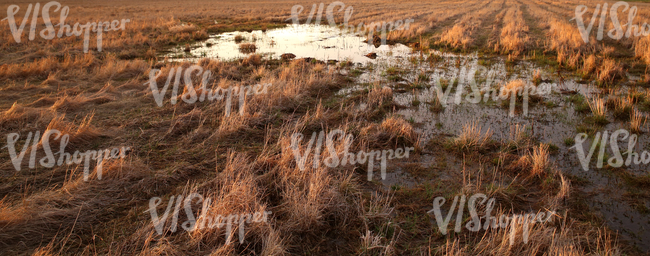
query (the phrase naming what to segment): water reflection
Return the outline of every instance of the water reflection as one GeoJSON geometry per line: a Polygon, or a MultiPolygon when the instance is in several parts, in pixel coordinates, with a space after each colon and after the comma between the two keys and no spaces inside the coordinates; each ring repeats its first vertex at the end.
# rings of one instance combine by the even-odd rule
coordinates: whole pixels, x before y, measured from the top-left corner
{"type": "Polygon", "coordinates": [[[411,53],[411,48],[401,44],[375,46],[364,42],[365,38],[350,34],[342,34],[341,30],[335,27],[319,25],[288,25],[287,27],[265,31],[237,32],[224,33],[212,36],[206,41],[191,47],[189,54],[185,54],[181,48],[174,49],[166,56],[171,58],[190,59],[207,57],[223,60],[231,60],[244,58],[253,53],[261,54],[270,58],[279,58],[283,54],[288,53],[295,54],[297,58],[313,58],[324,61],[331,60],[348,60],[359,63],[364,63],[368,61],[383,61],[394,55],[405,55],[411,53]],[[376,53],[375,60],[365,56],[371,53],[376,53]]]}

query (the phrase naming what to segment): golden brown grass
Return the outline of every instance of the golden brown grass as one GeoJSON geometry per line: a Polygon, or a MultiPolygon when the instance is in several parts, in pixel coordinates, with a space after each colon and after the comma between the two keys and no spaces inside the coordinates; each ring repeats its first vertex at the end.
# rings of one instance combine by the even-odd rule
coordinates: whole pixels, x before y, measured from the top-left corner
{"type": "Polygon", "coordinates": [[[392,106],[393,95],[393,91],[391,88],[385,87],[373,87],[370,91],[368,95],[368,103],[367,103],[369,108],[375,108],[380,107],[385,104],[391,104],[392,106]]]}
{"type": "Polygon", "coordinates": [[[626,120],[631,116],[634,106],[632,99],[628,96],[629,97],[624,97],[620,96],[622,97],[615,97],[614,99],[614,103],[612,104],[607,104],[609,103],[611,98],[607,100],[606,105],[613,105],[613,111],[614,117],[619,119],[626,120]]]}
{"type": "Polygon", "coordinates": [[[372,148],[378,148],[376,147],[386,148],[401,147],[405,145],[409,146],[418,145],[418,137],[413,128],[412,125],[402,118],[396,115],[390,115],[382,121],[381,124],[372,124],[362,129],[360,133],[360,139],[367,143],[372,148]]]}
{"type": "Polygon", "coordinates": [[[596,70],[597,66],[596,59],[595,55],[591,54],[591,55],[584,59],[583,68],[582,70],[584,74],[589,75],[593,73],[596,70]]]}
{"type": "Polygon", "coordinates": [[[588,100],[589,107],[594,116],[603,117],[605,117],[606,113],[606,107],[603,99],[601,98],[595,97],[591,100],[588,100]]]}
{"type": "Polygon", "coordinates": [[[461,132],[458,137],[452,140],[453,145],[457,148],[464,151],[475,151],[484,149],[489,143],[491,139],[492,133],[489,128],[484,132],[482,130],[478,121],[473,121],[468,123],[464,124],[461,132]]]}
{"type": "Polygon", "coordinates": [[[239,45],[239,51],[243,53],[251,53],[255,52],[257,48],[255,44],[253,43],[242,43],[240,44],[239,45]]]}
{"type": "Polygon", "coordinates": [[[635,133],[639,133],[643,130],[642,129],[646,124],[647,120],[646,116],[636,110],[633,110],[630,114],[630,128],[631,132],[635,133]]]}
{"type": "Polygon", "coordinates": [[[529,38],[527,34],[529,29],[526,25],[519,5],[515,5],[508,9],[504,16],[503,23],[505,24],[501,31],[499,43],[503,53],[513,53],[516,55],[523,53],[529,43],[529,38]]]}
{"type": "Polygon", "coordinates": [[[460,48],[465,49],[472,46],[475,41],[475,34],[483,22],[484,16],[497,11],[498,5],[496,1],[490,1],[479,8],[477,12],[470,12],[466,14],[457,21],[455,22],[454,26],[447,30],[440,36],[440,42],[448,44],[454,48],[460,48]]]}
{"type": "Polygon", "coordinates": [[[525,81],[524,81],[520,79],[516,79],[518,80],[513,80],[508,82],[504,87],[505,87],[505,90],[503,91],[512,92],[508,95],[513,95],[514,92],[524,91],[523,90],[526,85],[525,81]]]}
{"type": "Polygon", "coordinates": [[[614,80],[622,78],[624,74],[621,64],[612,59],[607,58],[603,60],[598,71],[597,77],[599,81],[604,82],[610,82],[608,83],[614,82],[614,80]]]}
{"type": "Polygon", "coordinates": [[[530,156],[532,164],[531,175],[544,176],[545,172],[549,169],[549,160],[548,145],[544,144],[540,144],[537,148],[536,146],[530,156]]]}
{"type": "Polygon", "coordinates": [[[478,254],[491,255],[533,255],[546,253],[556,255],[568,255],[572,256],[583,255],[583,251],[588,248],[591,250],[598,251],[604,255],[622,255],[616,244],[612,242],[611,237],[600,229],[589,228],[574,222],[568,222],[557,216],[555,218],[558,227],[551,227],[547,224],[543,224],[537,223],[529,225],[528,235],[528,243],[524,243],[523,238],[523,225],[510,225],[506,228],[500,228],[487,233],[483,236],[479,236],[472,245],[461,245],[459,239],[451,240],[436,250],[437,253],[443,255],[474,255],[478,254]],[[586,235],[576,236],[575,234],[576,230],[587,230],[586,235]],[[511,245],[510,240],[516,241],[511,245]]]}
{"type": "Polygon", "coordinates": [[[251,65],[255,66],[259,66],[261,63],[261,56],[258,54],[252,54],[242,61],[242,65],[247,66],[251,65]]]}
{"type": "MultiPolygon", "coordinates": [[[[101,181],[93,164],[90,182],[83,181],[81,166],[66,166],[17,173],[10,165],[1,165],[0,210],[0,254],[57,255],[61,254],[156,255],[258,255],[413,254],[411,239],[425,252],[446,251],[452,254],[485,254],[494,255],[619,253],[610,232],[597,232],[582,223],[560,227],[554,234],[549,226],[532,226],[529,244],[504,245],[509,231],[488,231],[479,242],[463,236],[430,240],[417,238],[437,236],[429,230],[407,230],[428,225],[429,219],[416,225],[407,224],[407,215],[430,206],[430,198],[417,193],[424,189],[403,190],[416,196],[369,194],[376,184],[361,183],[359,166],[297,169],[292,150],[287,150],[291,135],[338,128],[356,136],[353,150],[414,146],[421,151],[417,127],[395,114],[376,118],[369,114],[379,106],[392,106],[393,89],[374,86],[365,98],[341,100],[331,95],[347,84],[336,71],[339,67],[299,60],[283,63],[268,62],[255,53],[237,63],[203,59],[197,63],[214,75],[212,88],[272,83],[267,94],[246,98],[243,106],[234,105],[229,117],[225,117],[225,101],[156,106],[146,82],[151,68],[162,69],[160,85],[172,67],[187,67],[195,63],[162,61],[155,53],[167,51],[170,45],[187,45],[217,31],[244,30],[258,25],[263,29],[284,21],[294,4],[310,5],[292,0],[247,2],[191,0],[187,1],[131,1],[99,2],[74,0],[66,3],[71,9],[67,23],[132,18],[125,31],[104,33],[103,52],[95,52],[91,35],[91,53],[83,54],[81,37],[14,42],[9,29],[0,29],[0,92],[4,97],[0,102],[0,129],[3,133],[60,130],[71,135],[70,151],[130,145],[134,148],[127,158],[105,163],[101,181]],[[196,192],[213,199],[209,215],[271,210],[270,222],[247,225],[245,242],[226,245],[223,229],[156,234],[146,211],[150,197],[165,197],[196,192]],[[354,105],[368,103],[367,110],[358,110],[354,105]]],[[[596,73],[605,81],[612,81],[621,69],[620,63],[607,59],[599,70],[594,46],[576,41],[577,30],[565,19],[572,13],[557,6],[572,6],[573,2],[475,1],[403,2],[373,0],[344,2],[354,8],[354,24],[412,18],[416,21],[408,30],[390,32],[389,40],[418,41],[423,49],[440,42],[466,49],[482,44],[483,30],[498,12],[503,27],[497,34],[501,51],[520,55],[537,48],[559,52],[562,62],[575,64],[586,55],[583,70],[596,73]],[[527,14],[540,20],[539,24],[528,24],[527,14]],[[543,34],[531,33],[536,26],[543,34]]],[[[530,146],[522,129],[516,128],[512,138],[518,149],[531,149],[529,166],[532,173],[554,175],[553,187],[544,189],[517,178],[492,191],[494,196],[504,199],[517,198],[508,191],[524,189],[549,207],[561,207],[570,197],[570,182],[550,168],[548,152],[544,146],[530,146]]],[[[477,122],[466,124],[454,143],[466,153],[491,149],[491,130],[483,131],[477,122]]],[[[471,177],[461,182],[456,176],[440,193],[453,193],[457,183],[479,192],[492,184],[481,176],[485,169],[469,170],[471,177]]],[[[638,57],[648,62],[645,38],[632,45],[638,57]]],[[[643,127],[640,116],[636,111],[629,125],[643,127]]],[[[240,44],[245,51],[256,49],[253,42],[240,44]]],[[[408,162],[419,162],[418,153],[413,152],[408,162]]],[[[503,155],[502,160],[513,161],[520,156],[503,155]]],[[[426,171],[437,172],[445,168],[438,166],[426,171]]],[[[8,28],[7,21],[0,21],[0,27],[8,28]]],[[[340,154],[344,147],[337,145],[334,149],[340,154]]],[[[494,172],[507,177],[507,170],[494,172]]],[[[235,241],[239,230],[233,229],[235,241]]],[[[520,238],[521,228],[514,229],[520,238]]],[[[181,213],[179,223],[186,219],[181,213]]]]}
{"type": "Polygon", "coordinates": [[[641,59],[645,62],[646,65],[650,65],[650,37],[642,37],[641,39],[637,40],[634,47],[635,53],[635,57],[637,57],[641,59]]]}

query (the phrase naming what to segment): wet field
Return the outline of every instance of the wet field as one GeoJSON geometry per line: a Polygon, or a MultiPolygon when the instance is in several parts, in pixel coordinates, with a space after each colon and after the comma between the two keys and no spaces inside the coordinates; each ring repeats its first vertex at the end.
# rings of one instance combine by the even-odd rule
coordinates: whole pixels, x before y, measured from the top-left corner
{"type": "MultiPolygon", "coordinates": [[[[556,147],[550,161],[564,174],[579,182],[572,184],[574,190],[596,215],[605,220],[611,229],[616,230],[633,244],[644,250],[650,250],[650,214],[650,202],[632,200],[629,195],[634,189],[626,185],[625,178],[647,176],[650,165],[634,165],[617,170],[591,168],[584,172],[571,142],[580,132],[579,128],[590,114],[576,110],[576,99],[598,96],[608,99],[621,96],[612,96],[592,83],[582,81],[578,78],[550,72],[544,67],[526,60],[508,64],[505,57],[450,53],[433,50],[423,52],[399,43],[376,46],[365,42],[367,38],[342,33],[337,27],[311,25],[289,25],[285,28],[247,32],[234,32],[211,35],[209,39],[186,48],[178,47],[163,55],[170,60],[193,60],[207,57],[227,61],[241,59],[255,53],[269,59],[281,59],[283,54],[293,54],[297,58],[313,59],[327,63],[329,68],[336,68],[342,75],[352,77],[355,85],[342,88],[338,94],[344,96],[376,86],[390,87],[393,91],[393,101],[399,108],[395,112],[413,124],[424,146],[432,140],[458,135],[468,122],[477,122],[483,131],[491,131],[493,140],[506,141],[516,126],[522,127],[531,139],[556,147]],[[541,88],[537,100],[526,103],[528,109],[524,110],[520,101],[514,103],[494,97],[488,93],[516,80],[541,88]],[[479,100],[470,100],[469,94],[477,94],[479,100]],[[254,48],[242,47],[242,44],[254,44],[254,48]],[[345,68],[338,68],[343,63],[348,63],[345,68]]],[[[435,178],[443,181],[457,175],[462,168],[487,168],[476,165],[467,166],[457,157],[426,153],[415,162],[426,168],[444,161],[446,167],[440,169],[435,178]]],[[[397,186],[412,187],[424,182],[435,182],[409,174],[402,164],[390,166],[387,179],[382,181],[386,189],[397,186]]],[[[626,121],[609,120],[597,133],[627,128],[626,121]]],[[[638,153],[649,149],[650,141],[647,136],[640,135],[636,147],[638,153]]],[[[629,88],[623,85],[618,88],[618,92],[628,92],[629,88]]],[[[627,140],[618,142],[621,148],[627,148],[627,140]]],[[[581,145],[588,151],[592,140],[581,145]]],[[[498,169],[499,165],[489,165],[490,169],[498,169]]],[[[614,154],[608,146],[607,156],[614,154]]],[[[627,80],[632,81],[639,78],[629,76],[627,80]]],[[[359,108],[363,110],[366,106],[362,103],[359,108]]]]}

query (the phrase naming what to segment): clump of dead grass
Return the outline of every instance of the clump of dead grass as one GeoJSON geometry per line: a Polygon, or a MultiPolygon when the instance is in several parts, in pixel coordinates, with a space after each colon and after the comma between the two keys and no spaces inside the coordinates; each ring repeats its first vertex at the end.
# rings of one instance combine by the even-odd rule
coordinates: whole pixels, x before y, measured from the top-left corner
{"type": "Polygon", "coordinates": [[[636,110],[633,110],[630,114],[630,128],[631,132],[636,133],[640,133],[645,125],[647,121],[647,118],[641,113],[636,110]]]}
{"type": "MultiPolygon", "coordinates": [[[[613,114],[616,119],[623,120],[629,120],[630,117],[632,113],[634,106],[634,105],[631,98],[629,97],[614,97],[613,101],[614,101],[613,105],[614,111],[613,109],[613,114]]],[[[610,102],[609,98],[606,104],[610,102]]]]}
{"type": "Polygon", "coordinates": [[[645,65],[650,65],[650,37],[643,37],[640,39],[635,41],[634,48],[635,53],[635,57],[639,58],[644,61],[645,65]]]}
{"type": "Polygon", "coordinates": [[[180,25],[176,25],[169,27],[169,31],[172,33],[184,33],[193,32],[197,30],[198,28],[196,25],[192,24],[186,25],[188,24],[182,24],[180,25]]]}
{"type": "Polygon", "coordinates": [[[418,145],[418,139],[417,135],[413,129],[412,125],[402,118],[395,115],[391,115],[383,120],[381,124],[372,124],[361,129],[360,138],[371,147],[392,147],[402,145],[418,145]]]}
{"type": "Polygon", "coordinates": [[[242,65],[247,66],[253,65],[254,66],[260,66],[262,61],[261,60],[261,56],[258,54],[253,54],[242,60],[242,65]]]}
{"type": "Polygon", "coordinates": [[[534,148],[532,154],[530,155],[531,163],[532,161],[531,175],[539,176],[543,176],[549,168],[550,166],[549,160],[548,145],[544,144],[540,144],[539,146],[534,148]]]}
{"type": "Polygon", "coordinates": [[[458,137],[451,140],[452,146],[457,149],[463,151],[477,151],[486,149],[489,144],[490,144],[492,133],[489,127],[484,133],[482,130],[478,121],[471,121],[471,122],[464,124],[461,132],[458,137]]]}
{"type": "Polygon", "coordinates": [[[249,53],[254,53],[257,49],[255,43],[241,43],[243,44],[239,44],[239,51],[246,54],[249,53]]]}
{"type": "Polygon", "coordinates": [[[456,256],[467,255],[537,255],[544,254],[578,256],[590,252],[597,251],[605,255],[623,255],[617,243],[605,229],[595,229],[573,221],[562,220],[562,216],[554,215],[552,223],[529,223],[527,231],[528,235],[526,243],[523,239],[525,225],[511,223],[505,228],[492,229],[482,236],[478,236],[470,242],[462,238],[448,238],[445,244],[435,250],[439,254],[456,256]]]}
{"type": "Polygon", "coordinates": [[[502,28],[499,43],[503,53],[511,53],[518,55],[525,51],[530,39],[527,35],[529,29],[524,20],[521,12],[518,8],[518,6],[514,6],[509,9],[504,17],[503,22],[506,25],[502,28]]]}
{"type": "Polygon", "coordinates": [[[15,102],[9,109],[3,112],[0,116],[0,129],[5,130],[12,130],[23,129],[30,126],[37,128],[40,127],[44,127],[58,114],[50,109],[44,108],[38,108],[26,107],[21,105],[15,102]]]}
{"type": "MultiPolygon", "coordinates": [[[[83,145],[87,145],[94,139],[100,136],[104,135],[99,129],[91,125],[92,120],[95,114],[93,113],[85,116],[81,121],[79,125],[68,122],[64,120],[64,116],[58,116],[52,119],[48,125],[44,133],[46,133],[51,130],[57,130],[64,134],[70,135],[69,144],[69,148],[77,148],[83,145]]],[[[38,143],[42,145],[42,140],[38,143]]]]}
{"type": "Polygon", "coordinates": [[[371,109],[378,108],[386,104],[392,104],[393,95],[393,91],[391,88],[387,87],[373,87],[370,91],[368,95],[367,107],[371,109]]]}
{"type": "Polygon", "coordinates": [[[587,102],[592,113],[595,119],[596,123],[601,124],[607,123],[606,112],[606,107],[603,99],[601,98],[595,97],[591,100],[587,100],[587,102]]]}
{"type": "Polygon", "coordinates": [[[618,79],[622,78],[624,76],[624,72],[621,64],[612,59],[607,58],[603,60],[598,71],[597,76],[598,81],[607,83],[611,83],[618,79]]]}
{"type": "Polygon", "coordinates": [[[585,75],[590,75],[597,69],[596,56],[592,54],[586,58],[584,59],[583,66],[582,70],[585,75]]]}

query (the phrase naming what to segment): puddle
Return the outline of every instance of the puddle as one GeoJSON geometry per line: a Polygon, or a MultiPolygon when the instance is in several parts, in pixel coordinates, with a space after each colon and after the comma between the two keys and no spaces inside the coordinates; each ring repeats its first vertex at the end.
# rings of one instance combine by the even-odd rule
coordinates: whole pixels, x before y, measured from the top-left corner
{"type": "MultiPolygon", "coordinates": [[[[573,104],[565,99],[570,96],[561,92],[572,91],[589,98],[601,92],[597,87],[568,79],[559,85],[559,78],[528,62],[522,61],[515,67],[507,68],[503,59],[486,67],[477,63],[480,58],[476,55],[458,56],[447,54],[442,55],[444,60],[433,64],[423,61],[418,61],[419,54],[412,54],[398,58],[394,58],[381,63],[377,63],[357,78],[357,82],[363,84],[378,84],[393,88],[393,101],[402,108],[396,112],[413,123],[424,144],[437,135],[459,135],[467,122],[477,121],[483,131],[489,130],[493,133],[492,139],[500,141],[509,139],[511,127],[517,124],[526,126],[528,134],[542,143],[549,143],[559,147],[559,153],[550,159],[561,172],[587,180],[589,184],[579,187],[575,193],[589,193],[587,204],[601,215],[611,229],[618,230],[624,239],[643,250],[650,250],[650,231],[646,228],[650,223],[650,216],[639,212],[625,200],[626,185],[615,175],[607,175],[605,170],[592,168],[588,172],[582,169],[576,152],[565,145],[565,139],[574,138],[578,133],[576,128],[587,115],[575,112],[573,104]],[[551,92],[541,96],[545,102],[553,102],[553,107],[530,103],[527,116],[521,112],[521,103],[517,101],[514,116],[510,116],[509,100],[504,108],[501,101],[483,101],[475,104],[467,102],[465,96],[470,93],[470,79],[465,79],[478,69],[478,77],[487,76],[487,81],[477,81],[477,88],[482,89],[498,87],[518,79],[530,84],[535,71],[539,70],[551,92]],[[431,111],[429,103],[433,97],[437,97],[436,84],[437,79],[450,81],[457,80],[459,85],[464,86],[464,92],[460,100],[456,101],[457,85],[447,94],[447,106],[440,112],[431,111]],[[398,68],[400,81],[391,81],[385,70],[398,68]],[[420,89],[399,90],[402,85],[420,83],[420,89]],[[420,79],[421,75],[425,75],[426,79],[420,79]]],[[[647,165],[637,165],[623,169],[633,175],[648,175],[647,165]]],[[[636,152],[642,152],[650,143],[650,138],[640,134],[636,152]]],[[[625,123],[612,122],[601,129],[611,132],[621,128],[628,129],[625,123]]],[[[368,88],[360,85],[343,89],[340,93],[347,94],[353,91],[368,88]]],[[[627,147],[627,140],[618,143],[622,149],[627,147]]],[[[388,176],[393,179],[389,184],[404,178],[388,176]]],[[[611,150],[608,146],[608,155],[612,156],[611,150]]],[[[589,141],[584,147],[591,146],[589,141]]]]}
{"type": "MultiPolygon", "coordinates": [[[[575,138],[577,125],[581,123],[587,115],[575,112],[573,105],[561,91],[571,90],[588,97],[601,92],[595,86],[579,83],[570,78],[560,83],[560,78],[526,61],[519,61],[515,66],[506,66],[505,61],[499,58],[483,59],[476,54],[462,55],[430,51],[437,60],[430,62],[425,59],[429,57],[400,44],[375,47],[364,43],[365,38],[340,33],[339,29],[326,26],[304,25],[289,25],[284,28],[263,31],[225,33],[211,36],[208,40],[192,46],[190,52],[186,54],[180,47],[165,56],[175,59],[195,60],[204,57],[228,60],[244,58],[253,53],[239,50],[239,44],[255,43],[255,53],[268,58],[278,59],[283,53],[293,53],[298,58],[313,58],[324,61],[333,60],[339,61],[348,60],[357,63],[349,69],[360,73],[356,78],[357,85],[341,89],[338,93],[344,95],[368,88],[369,83],[393,88],[393,102],[403,107],[395,111],[407,120],[411,121],[425,144],[436,135],[459,135],[463,125],[472,121],[478,121],[483,131],[490,129],[493,140],[506,140],[509,136],[511,127],[517,124],[526,126],[528,134],[543,143],[550,143],[559,147],[559,154],[551,156],[551,160],[564,174],[570,174],[588,181],[588,185],[574,186],[575,192],[589,194],[587,204],[595,211],[600,213],[611,229],[618,230],[622,237],[643,250],[650,250],[650,216],[634,209],[623,197],[626,190],[625,183],[614,174],[609,174],[603,169],[591,169],[585,172],[581,167],[576,152],[565,145],[565,138],[575,138]],[[545,102],[552,102],[552,106],[548,107],[542,104],[529,104],[528,115],[524,117],[519,101],[514,116],[510,116],[508,106],[502,107],[501,101],[490,101],[474,104],[466,102],[471,74],[475,74],[477,87],[481,89],[497,88],[517,79],[532,84],[532,77],[538,69],[543,80],[551,92],[541,96],[545,102]],[[432,97],[437,97],[435,82],[440,80],[451,81],[458,80],[458,84],[464,86],[464,95],[456,102],[456,85],[447,96],[447,105],[442,111],[436,112],[431,111],[428,103],[432,97]],[[370,59],[364,55],[372,52],[377,53],[377,59],[370,59]],[[406,90],[401,88],[419,83],[419,87],[406,90]]],[[[387,171],[387,179],[381,182],[385,187],[400,186],[412,187],[422,181],[410,175],[399,166],[394,166],[387,171]]],[[[635,175],[648,175],[648,165],[637,165],[623,170],[635,175]]],[[[640,134],[637,151],[649,150],[650,138],[640,134]]],[[[629,129],[623,122],[612,122],[599,131],[614,131],[621,128],[629,129]]],[[[419,160],[425,167],[435,162],[433,158],[425,155],[419,160]]],[[[377,169],[372,180],[381,180],[377,169]]],[[[626,148],[627,142],[618,144],[622,148],[626,148]]],[[[584,148],[592,145],[585,143],[584,148]]]]}
{"type": "MultiPolygon", "coordinates": [[[[447,106],[440,112],[431,111],[428,103],[432,97],[437,97],[434,80],[439,78],[453,80],[468,73],[469,68],[462,68],[469,63],[476,62],[476,56],[461,58],[459,68],[451,60],[431,67],[426,63],[413,63],[404,59],[394,60],[389,66],[399,66],[408,73],[400,75],[411,84],[419,74],[431,74],[431,80],[424,81],[424,88],[401,92],[394,90],[393,100],[398,105],[405,107],[396,112],[414,123],[415,130],[420,134],[424,144],[436,135],[459,135],[465,123],[477,121],[483,131],[489,130],[493,133],[492,139],[500,141],[507,140],[512,126],[516,124],[524,125],[528,128],[527,133],[542,143],[550,143],[559,147],[559,154],[550,159],[563,173],[586,179],[590,184],[578,188],[585,193],[592,193],[587,204],[594,210],[599,212],[611,229],[618,230],[622,237],[643,250],[650,250],[650,230],[646,228],[650,223],[650,216],[639,212],[628,203],[623,196],[627,187],[614,175],[605,175],[606,170],[591,168],[588,172],[582,169],[576,152],[565,145],[565,138],[575,138],[578,132],[576,128],[587,115],[575,112],[573,104],[565,99],[567,95],[562,94],[560,89],[573,90],[585,96],[590,97],[601,91],[593,86],[567,81],[561,85],[550,83],[552,93],[542,96],[545,101],[553,102],[556,107],[547,107],[542,104],[530,104],[527,117],[520,111],[521,103],[516,104],[514,116],[510,116],[509,105],[502,106],[501,101],[491,102],[469,103],[464,98],[469,93],[467,84],[458,105],[455,101],[456,91],[452,90],[447,97],[447,106]],[[414,101],[421,102],[414,105],[414,101]]],[[[518,71],[506,72],[503,62],[486,67],[481,68],[494,73],[492,84],[503,84],[516,79],[522,79],[527,82],[531,82],[533,71],[538,69],[531,64],[522,62],[518,71]]],[[[363,82],[377,80],[394,88],[401,84],[387,81],[385,75],[378,72],[370,72],[358,78],[363,82]]],[[[648,175],[648,165],[633,165],[623,170],[634,175],[648,175]]],[[[628,129],[625,123],[613,122],[603,127],[600,131],[608,130],[610,133],[618,129],[628,129]]],[[[650,143],[650,138],[640,134],[636,152],[642,152],[650,143]]],[[[621,148],[627,148],[627,140],[618,143],[621,148]]],[[[552,75],[542,74],[543,79],[554,79],[552,75]]],[[[583,145],[588,153],[590,142],[583,145]]],[[[608,156],[613,155],[608,146],[608,156]]],[[[479,84],[478,88],[485,87],[479,84]]]]}
{"type": "Polygon", "coordinates": [[[342,34],[340,29],[322,25],[288,25],[284,28],[274,29],[265,31],[237,32],[224,33],[212,36],[204,42],[192,46],[189,53],[184,53],[184,47],[172,49],[172,52],[164,55],[173,59],[183,59],[188,60],[207,57],[226,61],[244,58],[252,54],[260,54],[268,58],[280,59],[282,54],[289,53],[296,55],[296,58],[313,58],[324,61],[333,60],[341,61],[346,60],[359,63],[373,60],[364,55],[375,52],[377,56],[375,62],[384,61],[395,56],[402,56],[411,52],[410,48],[402,44],[374,46],[363,42],[366,38],[359,37],[351,34],[342,34]],[[255,44],[255,50],[250,52],[240,50],[241,44],[255,44]]]}

